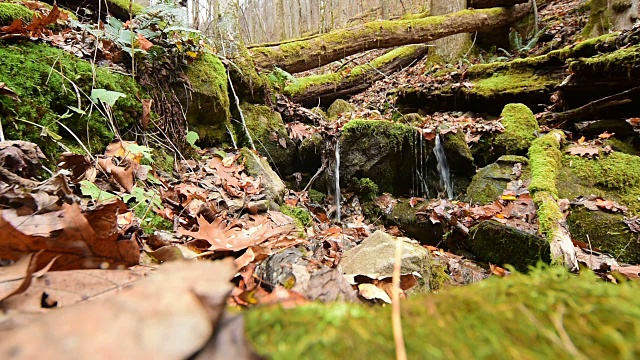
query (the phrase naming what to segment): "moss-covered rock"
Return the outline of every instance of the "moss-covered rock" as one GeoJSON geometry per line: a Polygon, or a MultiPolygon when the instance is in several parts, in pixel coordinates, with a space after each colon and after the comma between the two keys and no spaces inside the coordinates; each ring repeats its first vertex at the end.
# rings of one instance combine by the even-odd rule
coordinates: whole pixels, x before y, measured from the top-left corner
{"type": "Polygon", "coordinates": [[[640,242],[638,242],[638,234],[632,233],[629,228],[623,221],[626,218],[621,214],[616,214],[599,211],[592,211],[583,206],[573,207],[570,214],[567,218],[569,229],[574,239],[588,244],[594,248],[607,252],[620,261],[635,264],[640,263],[640,242]]]}
{"type": "Polygon", "coordinates": [[[494,161],[502,155],[526,155],[529,147],[536,138],[536,135],[539,130],[539,126],[531,110],[525,104],[508,104],[504,108],[501,114],[503,124],[505,131],[501,133],[495,133],[481,140],[478,146],[474,148],[474,155],[475,161],[478,166],[483,166],[494,161]]]}
{"type": "Polygon", "coordinates": [[[194,129],[199,135],[199,142],[205,146],[231,144],[230,132],[232,128],[230,120],[230,102],[227,87],[227,75],[225,67],[216,55],[205,53],[199,56],[193,63],[188,66],[185,73],[191,84],[192,91],[185,93],[182,86],[177,87],[183,105],[187,110],[187,119],[190,127],[194,129]]]}
{"type": "Polygon", "coordinates": [[[353,112],[355,110],[353,106],[353,105],[342,99],[337,99],[331,104],[327,110],[327,114],[328,118],[335,118],[341,114],[349,112],[353,112]]]}
{"type": "MultiPolygon", "coordinates": [[[[241,107],[248,131],[257,151],[268,159],[276,172],[282,176],[290,175],[293,171],[297,155],[297,149],[294,142],[289,138],[288,133],[280,114],[265,106],[242,103],[241,107]],[[280,143],[283,142],[285,146],[280,143]]],[[[238,146],[250,147],[250,143],[246,132],[241,123],[234,123],[238,146]]]]}
{"type": "Polygon", "coordinates": [[[8,3],[0,3],[0,25],[3,26],[10,25],[14,20],[21,19],[23,22],[28,23],[33,19],[34,12],[21,4],[6,2],[8,3]]]}
{"type": "MultiPolygon", "coordinates": [[[[638,327],[640,287],[633,283],[617,285],[602,282],[588,272],[579,276],[570,275],[562,268],[532,270],[528,275],[517,274],[504,278],[495,277],[472,285],[450,289],[436,294],[425,294],[402,302],[402,325],[408,358],[413,359],[574,359],[578,356],[589,358],[634,358],[640,356],[640,338],[638,327]],[[558,330],[571,342],[570,347],[558,339],[558,330]]],[[[247,337],[261,354],[273,359],[343,359],[347,353],[363,359],[394,359],[395,346],[393,341],[391,307],[374,307],[342,303],[324,304],[313,303],[288,310],[280,306],[256,308],[245,314],[247,337]]]]}
{"type": "Polygon", "coordinates": [[[350,186],[352,187],[356,194],[357,194],[364,200],[370,201],[374,199],[379,193],[379,189],[375,182],[368,178],[356,179],[358,178],[352,178],[350,186]]]}
{"type": "Polygon", "coordinates": [[[549,245],[546,240],[534,234],[528,233],[509,226],[493,221],[484,221],[470,229],[467,241],[469,248],[480,261],[501,265],[509,264],[519,271],[527,271],[528,267],[532,266],[541,261],[547,263],[551,262],[549,245]]]}
{"type": "Polygon", "coordinates": [[[342,186],[347,186],[349,181],[352,177],[361,178],[368,178],[374,181],[381,192],[387,192],[399,195],[407,194],[411,191],[412,183],[416,170],[416,160],[422,154],[425,167],[429,167],[432,176],[430,178],[435,180],[430,189],[435,193],[434,187],[437,183],[437,177],[435,156],[431,156],[431,162],[426,161],[433,148],[433,142],[426,141],[418,141],[418,133],[413,127],[388,121],[366,120],[352,120],[343,127],[340,139],[340,151],[341,155],[340,174],[342,186]]]}
{"type": "Polygon", "coordinates": [[[301,231],[304,235],[306,227],[312,225],[312,217],[309,211],[303,208],[299,207],[295,207],[287,205],[280,206],[280,212],[295,219],[297,226],[301,231]]]}
{"type": "Polygon", "coordinates": [[[267,159],[257,154],[252,149],[243,148],[241,151],[242,158],[245,164],[245,168],[248,174],[256,178],[261,177],[261,183],[268,198],[281,204],[286,190],[286,186],[279,176],[275,173],[269,164],[267,159]]]}
{"type": "Polygon", "coordinates": [[[390,214],[386,215],[385,225],[396,226],[401,229],[406,235],[419,241],[420,243],[434,246],[439,244],[444,236],[443,224],[431,222],[427,216],[416,214],[424,211],[423,207],[427,203],[422,203],[412,207],[408,199],[399,199],[397,203],[390,214]]]}
{"type": "Polygon", "coordinates": [[[514,171],[514,166],[519,163],[522,164],[522,173],[519,179],[526,180],[530,178],[530,173],[528,165],[528,158],[514,155],[503,155],[496,162],[485,167],[479,170],[473,178],[466,192],[465,201],[482,204],[482,205],[491,203],[500,198],[506,188],[508,183],[518,179],[517,175],[514,171]]]}
{"type": "MultiPolygon", "coordinates": [[[[108,125],[109,121],[96,110],[88,111],[90,100],[84,95],[77,96],[74,85],[85,94],[91,94],[93,73],[91,64],[60,49],[43,44],[27,42],[10,44],[0,43],[0,80],[16,92],[21,101],[17,102],[7,97],[0,96],[0,116],[7,139],[18,139],[37,143],[51,162],[57,161],[57,156],[63,149],[53,141],[60,135],[60,141],[74,150],[81,149],[75,138],[55,121],[61,121],[74,132],[93,153],[101,152],[114,136],[108,125]],[[78,114],[70,110],[69,106],[87,110],[87,115],[78,114]],[[66,113],[72,114],[69,118],[62,117],[66,113]],[[41,136],[41,134],[51,134],[51,136],[41,136]]],[[[112,110],[114,120],[122,135],[126,135],[126,131],[142,114],[142,107],[138,99],[144,97],[141,90],[132,78],[97,67],[95,74],[95,88],[119,92],[127,95],[117,100],[112,110]]]]}
{"type": "Polygon", "coordinates": [[[588,159],[575,156],[565,155],[562,162],[565,166],[559,175],[558,188],[560,197],[572,199],[579,196],[598,195],[610,200],[614,200],[627,207],[632,215],[640,214],[640,156],[631,155],[619,152],[615,152],[597,159],[588,159]]]}

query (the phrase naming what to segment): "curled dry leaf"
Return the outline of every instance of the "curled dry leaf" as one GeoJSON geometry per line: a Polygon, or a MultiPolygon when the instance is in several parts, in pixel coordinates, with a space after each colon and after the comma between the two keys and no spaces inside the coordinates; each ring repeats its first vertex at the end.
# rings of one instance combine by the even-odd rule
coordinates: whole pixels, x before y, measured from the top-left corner
{"type": "Polygon", "coordinates": [[[42,250],[37,262],[37,268],[42,268],[55,257],[60,256],[53,266],[53,270],[62,270],[88,268],[98,268],[106,266],[132,266],[138,264],[140,253],[139,246],[135,238],[127,240],[119,239],[116,222],[118,213],[126,210],[126,205],[119,200],[102,205],[91,211],[83,213],[77,204],[63,204],[61,210],[44,214],[21,216],[13,209],[0,210],[0,231],[3,235],[0,239],[0,258],[16,260],[27,254],[42,250]]]}
{"type": "Polygon", "coordinates": [[[68,359],[71,354],[78,359],[117,359],[123,356],[133,359],[182,359],[191,357],[208,342],[221,315],[232,286],[229,280],[236,271],[231,259],[220,261],[177,261],[161,266],[157,272],[117,295],[52,312],[36,321],[5,334],[0,345],[0,358],[29,359],[42,357],[44,349],[49,360],[68,359]]]}
{"type": "Polygon", "coordinates": [[[1,301],[13,295],[24,292],[29,286],[31,282],[32,275],[36,269],[36,260],[39,253],[33,253],[24,256],[10,266],[0,267],[0,301],[1,301]]]}

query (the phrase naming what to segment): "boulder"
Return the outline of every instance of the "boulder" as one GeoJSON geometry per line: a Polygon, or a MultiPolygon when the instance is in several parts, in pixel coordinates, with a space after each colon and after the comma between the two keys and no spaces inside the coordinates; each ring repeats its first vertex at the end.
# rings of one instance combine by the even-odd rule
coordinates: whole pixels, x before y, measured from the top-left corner
{"type": "Polygon", "coordinates": [[[426,244],[434,246],[440,243],[444,234],[443,226],[440,222],[435,224],[426,216],[415,214],[424,211],[423,206],[425,203],[411,207],[408,199],[399,199],[390,214],[386,215],[386,219],[385,224],[389,226],[396,226],[402,230],[405,234],[417,240],[422,244],[426,244]]]}
{"type": "Polygon", "coordinates": [[[495,221],[490,220],[484,221],[470,229],[469,236],[466,241],[468,246],[472,253],[476,255],[478,260],[502,266],[508,264],[513,266],[516,270],[524,272],[528,270],[530,266],[534,266],[539,262],[551,263],[549,243],[546,240],[536,235],[500,223],[495,221]]]}
{"type": "Polygon", "coordinates": [[[382,279],[392,277],[395,260],[396,241],[403,241],[403,247],[401,273],[406,274],[416,273],[420,275],[425,284],[423,289],[429,291],[429,281],[431,274],[431,257],[429,251],[418,244],[407,238],[392,236],[381,231],[378,231],[362,241],[359,245],[346,251],[343,255],[340,265],[342,272],[348,278],[352,278],[359,275],[363,275],[373,279],[382,279]]]}
{"type": "Polygon", "coordinates": [[[525,179],[529,178],[530,172],[528,166],[528,159],[522,156],[508,155],[503,155],[494,163],[486,166],[478,171],[472,180],[466,191],[465,201],[482,204],[482,205],[491,203],[500,198],[507,186],[509,182],[517,180],[520,178],[525,179]],[[518,164],[522,164],[522,175],[518,176],[514,168],[518,164]]]}

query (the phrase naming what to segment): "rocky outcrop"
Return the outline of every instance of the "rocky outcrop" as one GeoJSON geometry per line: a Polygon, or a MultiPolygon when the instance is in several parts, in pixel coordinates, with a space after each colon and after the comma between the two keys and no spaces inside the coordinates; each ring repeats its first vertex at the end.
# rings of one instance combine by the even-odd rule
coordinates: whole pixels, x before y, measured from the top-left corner
{"type": "Polygon", "coordinates": [[[522,156],[508,155],[503,155],[494,163],[486,166],[478,171],[472,180],[466,192],[465,201],[482,204],[488,204],[500,198],[510,182],[518,180],[527,180],[530,176],[530,172],[528,166],[528,159],[522,156]]]}

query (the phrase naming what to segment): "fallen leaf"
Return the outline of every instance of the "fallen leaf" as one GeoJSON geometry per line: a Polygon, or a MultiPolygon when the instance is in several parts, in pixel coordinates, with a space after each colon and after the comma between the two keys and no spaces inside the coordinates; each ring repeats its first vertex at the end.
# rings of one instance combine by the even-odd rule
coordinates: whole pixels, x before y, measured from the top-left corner
{"type": "Polygon", "coordinates": [[[137,34],[138,45],[141,50],[148,51],[152,46],[153,48],[154,44],[144,37],[142,34],[138,33],[137,34]]]}
{"type": "Polygon", "coordinates": [[[47,360],[68,359],[71,353],[76,358],[121,358],[124,353],[128,358],[145,359],[181,359],[190,357],[205,345],[213,333],[214,328],[221,316],[232,285],[229,280],[236,271],[231,259],[221,261],[181,261],[168,263],[147,278],[136,283],[133,287],[113,296],[98,300],[60,309],[45,316],[36,321],[3,334],[0,350],[0,358],[16,358],[16,353],[21,358],[29,359],[41,357],[44,348],[47,353],[47,360]]]}
{"type": "Polygon", "coordinates": [[[18,102],[20,102],[20,100],[17,94],[4,83],[0,81],[0,96],[6,96],[18,102]]]}
{"type": "Polygon", "coordinates": [[[605,132],[599,135],[598,136],[599,139],[608,139],[614,135],[616,134],[614,133],[608,133],[606,130],[605,132]]]}
{"type": "Polygon", "coordinates": [[[140,251],[136,239],[125,240],[120,238],[116,223],[118,213],[125,211],[126,205],[119,200],[101,205],[93,210],[83,213],[77,204],[64,204],[61,210],[44,214],[21,216],[13,209],[0,209],[0,231],[3,235],[0,239],[0,258],[16,260],[29,253],[43,250],[37,260],[37,268],[42,268],[55,257],[60,256],[53,266],[54,270],[127,266],[138,265],[140,251]]]}
{"type": "Polygon", "coordinates": [[[567,151],[569,154],[578,156],[591,158],[599,155],[600,148],[591,146],[570,146],[567,151]]]}

